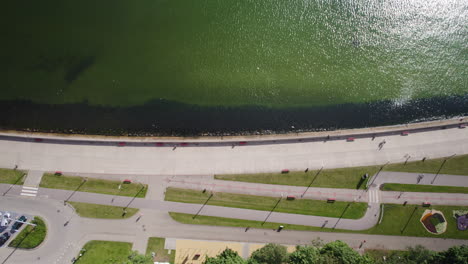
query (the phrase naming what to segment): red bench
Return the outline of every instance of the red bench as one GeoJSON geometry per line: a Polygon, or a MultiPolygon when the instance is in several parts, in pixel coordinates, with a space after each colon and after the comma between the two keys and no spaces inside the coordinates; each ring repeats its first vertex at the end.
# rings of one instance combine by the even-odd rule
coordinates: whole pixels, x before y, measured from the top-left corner
{"type": "Polygon", "coordinates": [[[164,143],[163,143],[157,142],[159,143],[155,143],[156,146],[164,146],[164,143]]]}
{"type": "Polygon", "coordinates": [[[40,138],[35,138],[34,141],[37,142],[41,142],[44,140],[40,138]]]}
{"type": "Polygon", "coordinates": [[[334,203],[336,200],[336,198],[328,198],[327,201],[327,203],[334,203]]]}
{"type": "Polygon", "coordinates": [[[427,202],[423,202],[422,206],[425,207],[430,207],[431,205],[431,203],[427,202]]]}
{"type": "Polygon", "coordinates": [[[345,140],[348,142],[352,142],[356,139],[353,137],[349,137],[345,140]]]}
{"type": "Polygon", "coordinates": [[[248,143],[244,141],[242,141],[238,143],[240,144],[238,145],[246,145],[248,143]]]}
{"type": "Polygon", "coordinates": [[[190,144],[188,143],[180,143],[180,146],[188,146],[190,144]]]}
{"type": "Polygon", "coordinates": [[[280,172],[283,174],[285,174],[289,173],[289,170],[288,169],[284,169],[280,172]]]}
{"type": "Polygon", "coordinates": [[[60,171],[56,171],[54,174],[54,175],[59,176],[63,175],[62,174],[62,172],[60,171]]]}
{"type": "Polygon", "coordinates": [[[120,142],[119,141],[118,146],[122,147],[126,145],[126,143],[124,142],[120,142]]]}
{"type": "Polygon", "coordinates": [[[126,179],[122,182],[125,184],[130,184],[133,182],[129,179],[126,179]]]}
{"type": "Polygon", "coordinates": [[[407,131],[403,131],[402,133],[401,131],[401,136],[408,136],[409,134],[409,132],[407,131]]]}
{"type": "Polygon", "coordinates": [[[289,195],[285,198],[288,200],[295,200],[295,196],[291,195],[289,195]]]}

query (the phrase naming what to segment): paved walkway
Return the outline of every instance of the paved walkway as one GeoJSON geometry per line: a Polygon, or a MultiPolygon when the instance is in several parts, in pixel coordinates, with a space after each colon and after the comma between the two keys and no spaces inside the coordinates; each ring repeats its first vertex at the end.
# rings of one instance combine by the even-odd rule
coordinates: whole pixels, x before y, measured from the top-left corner
{"type": "Polygon", "coordinates": [[[67,144],[47,142],[0,140],[0,167],[11,168],[18,164],[19,169],[84,173],[95,173],[149,175],[209,175],[227,173],[240,173],[277,172],[283,169],[298,170],[322,168],[331,168],[384,164],[388,162],[403,162],[409,154],[412,160],[450,156],[455,153],[459,155],[468,153],[468,129],[449,128],[449,129],[417,133],[406,136],[394,135],[373,138],[358,138],[353,142],[348,142],[344,139],[331,141],[319,141],[283,144],[268,144],[239,146],[234,148],[230,146],[212,146],[208,147],[199,145],[180,146],[175,149],[168,147],[158,147],[153,144],[142,146],[93,145],[67,144]],[[381,150],[379,145],[384,139],[386,143],[381,150]]]}
{"type": "Polygon", "coordinates": [[[30,170],[27,174],[24,182],[23,187],[21,194],[22,195],[24,196],[35,197],[37,194],[42,177],[44,173],[43,171],[38,171],[30,170]]]}

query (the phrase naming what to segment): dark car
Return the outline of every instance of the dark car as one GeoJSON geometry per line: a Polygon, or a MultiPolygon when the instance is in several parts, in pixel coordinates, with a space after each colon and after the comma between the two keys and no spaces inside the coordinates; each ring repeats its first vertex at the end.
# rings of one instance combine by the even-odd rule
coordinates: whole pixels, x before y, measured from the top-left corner
{"type": "Polygon", "coordinates": [[[20,217],[12,226],[12,232],[14,232],[21,228],[21,226],[24,224],[22,223],[27,221],[27,217],[24,216],[24,215],[20,217]],[[21,222],[18,222],[19,221],[21,222]]]}
{"type": "Polygon", "coordinates": [[[8,239],[10,238],[10,234],[8,233],[4,233],[0,238],[0,246],[3,246],[8,239]]]}

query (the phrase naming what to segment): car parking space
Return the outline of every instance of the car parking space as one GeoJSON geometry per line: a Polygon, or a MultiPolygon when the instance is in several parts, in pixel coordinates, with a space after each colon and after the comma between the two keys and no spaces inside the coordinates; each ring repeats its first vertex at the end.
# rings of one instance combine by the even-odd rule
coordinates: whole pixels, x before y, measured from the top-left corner
{"type": "Polygon", "coordinates": [[[33,216],[10,211],[0,211],[0,247],[6,247],[18,232],[19,233],[24,226],[32,220],[33,216]]]}

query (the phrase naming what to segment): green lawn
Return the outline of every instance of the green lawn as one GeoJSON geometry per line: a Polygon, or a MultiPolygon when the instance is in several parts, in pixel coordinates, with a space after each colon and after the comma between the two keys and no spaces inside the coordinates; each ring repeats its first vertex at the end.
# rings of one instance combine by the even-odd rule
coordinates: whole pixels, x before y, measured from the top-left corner
{"type": "Polygon", "coordinates": [[[17,170],[7,169],[0,169],[0,183],[13,184],[23,185],[26,173],[26,172],[21,171],[17,170]]]}
{"type": "Polygon", "coordinates": [[[122,182],[118,181],[88,178],[86,182],[84,177],[72,176],[60,176],[48,173],[46,173],[42,178],[40,185],[40,187],[47,188],[71,190],[75,190],[83,192],[89,192],[105,194],[124,196],[128,196],[132,197],[134,196],[142,198],[145,197],[148,188],[147,185],[142,185],[138,183],[122,184],[122,182]],[[119,184],[121,187],[119,190],[119,184]]]}
{"type": "Polygon", "coordinates": [[[111,219],[121,219],[130,218],[138,212],[138,209],[132,208],[126,208],[127,213],[123,216],[124,207],[112,206],[103,205],[86,203],[74,202],[69,202],[75,209],[77,214],[82,217],[94,218],[111,219]]]}
{"type": "MultiPolygon", "coordinates": [[[[275,211],[286,213],[312,215],[334,217],[339,217],[344,211],[343,218],[356,219],[363,217],[367,209],[367,203],[355,203],[343,202],[327,203],[327,201],[305,199],[287,200],[284,198],[278,203],[280,197],[272,197],[248,195],[243,194],[223,193],[220,192],[213,195],[209,200],[208,205],[232,207],[257,210],[270,211],[277,204],[275,211]]],[[[186,189],[172,188],[167,188],[165,195],[165,200],[169,201],[202,204],[206,202],[211,195],[207,192],[203,193],[202,191],[186,189]]]]}
{"type": "Polygon", "coordinates": [[[258,183],[283,185],[300,186],[307,186],[314,180],[311,186],[312,187],[345,188],[356,189],[360,183],[359,189],[365,189],[367,180],[361,182],[361,176],[367,173],[369,174],[369,178],[379,170],[380,166],[369,166],[365,167],[357,167],[333,169],[323,169],[317,176],[318,170],[305,172],[301,172],[293,171],[286,174],[278,173],[243,174],[221,175],[215,175],[215,179],[258,183]]]}
{"type": "Polygon", "coordinates": [[[468,210],[468,206],[434,206],[432,208],[443,212],[448,222],[447,231],[440,235],[431,234],[426,231],[419,220],[426,208],[421,208],[419,205],[412,216],[411,215],[414,210],[415,206],[408,206],[389,204],[385,206],[384,217],[381,224],[367,230],[359,231],[355,231],[334,229],[297,225],[292,225],[281,223],[266,223],[262,226],[260,221],[255,221],[216,217],[206,216],[200,215],[193,219],[193,215],[169,212],[170,216],[176,221],[187,224],[212,225],[239,227],[243,227],[275,229],[280,225],[284,225],[286,230],[316,231],[331,232],[356,233],[405,236],[430,237],[445,238],[468,239],[468,233],[465,231],[457,231],[455,219],[452,216],[452,210],[468,210]],[[407,222],[409,224],[404,228],[407,222]]]}
{"type": "Polygon", "coordinates": [[[122,242],[100,241],[91,241],[87,243],[82,247],[86,250],[81,258],[80,258],[74,263],[79,264],[111,264],[124,263],[128,258],[131,253],[132,245],[131,243],[122,242]]]}
{"type": "Polygon", "coordinates": [[[9,247],[13,247],[27,249],[32,249],[37,247],[43,242],[45,238],[47,233],[47,229],[45,223],[43,219],[37,216],[35,216],[32,223],[37,225],[35,227],[30,225],[25,226],[21,232],[15,237],[15,239],[10,242],[9,247]]]}
{"type": "Polygon", "coordinates": [[[149,255],[153,252],[155,252],[156,256],[154,260],[160,262],[167,262],[174,263],[175,259],[176,251],[172,249],[170,254],[169,255],[168,250],[164,249],[165,238],[154,237],[150,237],[148,241],[147,249],[145,254],[149,255]]]}
{"type": "MultiPolygon", "coordinates": [[[[426,173],[431,173],[435,174],[440,168],[445,158],[441,158],[439,159],[428,159],[424,161],[417,161],[409,162],[405,165],[404,163],[390,164],[384,167],[384,171],[398,171],[403,172],[426,173]]],[[[468,155],[459,155],[461,156],[456,156],[447,160],[439,173],[444,174],[463,175],[468,176],[468,155]]]]}
{"type": "Polygon", "coordinates": [[[468,193],[468,189],[467,187],[463,187],[441,186],[426,185],[408,184],[401,184],[391,183],[387,183],[382,186],[382,190],[385,191],[392,191],[415,192],[425,192],[448,193],[468,193]]]}

